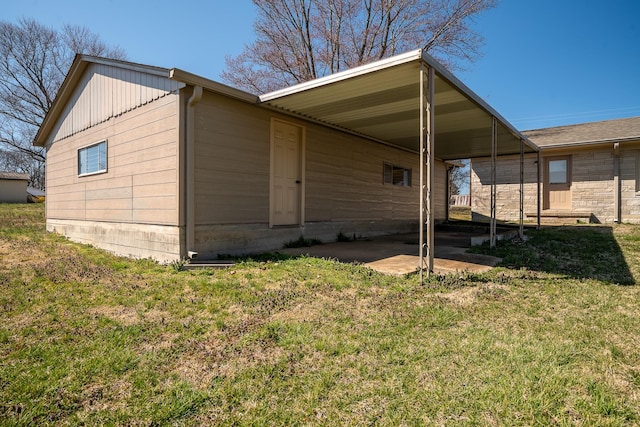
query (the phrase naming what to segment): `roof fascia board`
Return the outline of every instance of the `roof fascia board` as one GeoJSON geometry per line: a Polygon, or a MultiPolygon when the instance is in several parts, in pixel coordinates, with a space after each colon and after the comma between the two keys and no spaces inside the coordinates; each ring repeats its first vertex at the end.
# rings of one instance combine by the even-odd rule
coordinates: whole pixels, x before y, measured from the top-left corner
{"type": "Polygon", "coordinates": [[[566,143],[548,144],[539,146],[541,151],[544,151],[550,149],[557,149],[564,148],[569,149],[575,147],[580,147],[600,145],[605,145],[615,143],[631,142],[636,141],[640,141],[640,135],[635,137],[617,138],[602,140],[586,141],[566,143]]]}
{"type": "Polygon", "coordinates": [[[422,59],[428,67],[433,67],[436,72],[439,76],[447,81],[459,90],[473,102],[488,113],[493,116],[515,137],[522,140],[528,147],[536,152],[540,150],[538,146],[520,132],[491,106],[474,92],[460,80],[451,73],[434,58],[424,51],[421,51],[422,59]]]}
{"type": "Polygon", "coordinates": [[[306,82],[264,94],[259,97],[261,102],[267,102],[282,97],[298,93],[323,86],[352,78],[406,63],[421,59],[421,50],[415,50],[406,53],[350,69],[306,82]]]}
{"type": "Polygon", "coordinates": [[[165,68],[135,63],[126,61],[86,55],[80,55],[81,59],[87,62],[92,63],[116,67],[149,74],[161,77],[169,78],[169,69],[165,68]]]}
{"type": "Polygon", "coordinates": [[[28,174],[12,173],[4,173],[0,172],[0,180],[22,181],[29,181],[30,179],[30,175],[28,174]]]}
{"type": "Polygon", "coordinates": [[[67,100],[72,92],[75,85],[86,68],[88,64],[85,55],[76,54],[74,60],[53,102],[51,107],[45,116],[34,138],[33,145],[43,147],[45,143],[43,136],[48,134],[58,117],[64,106],[65,101],[67,100]]]}
{"type": "Polygon", "coordinates": [[[258,103],[259,99],[256,95],[222,84],[217,82],[188,72],[177,68],[172,68],[169,72],[169,78],[176,81],[181,82],[187,85],[196,86],[202,86],[204,89],[254,104],[258,103]]]}

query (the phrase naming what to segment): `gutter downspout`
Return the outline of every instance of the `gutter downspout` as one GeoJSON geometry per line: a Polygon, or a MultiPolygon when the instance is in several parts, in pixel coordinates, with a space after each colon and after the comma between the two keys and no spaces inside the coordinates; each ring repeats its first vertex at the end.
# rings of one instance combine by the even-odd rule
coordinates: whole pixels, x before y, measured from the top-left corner
{"type": "Polygon", "coordinates": [[[187,101],[186,124],[186,165],[185,169],[186,175],[186,245],[187,255],[189,259],[193,259],[197,257],[199,253],[194,250],[195,238],[195,156],[195,106],[202,99],[203,90],[202,86],[197,85],[193,87],[193,92],[191,96],[187,101]]]}
{"type": "Polygon", "coordinates": [[[446,203],[445,222],[449,223],[450,218],[450,212],[451,204],[450,206],[451,190],[451,177],[452,171],[455,166],[449,164],[446,169],[446,175],[445,198],[446,203]]]}

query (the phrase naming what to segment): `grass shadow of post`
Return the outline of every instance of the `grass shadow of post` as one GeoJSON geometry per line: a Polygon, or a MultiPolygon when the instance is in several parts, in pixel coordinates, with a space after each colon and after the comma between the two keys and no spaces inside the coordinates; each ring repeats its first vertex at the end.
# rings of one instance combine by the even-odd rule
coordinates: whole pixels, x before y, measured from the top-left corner
{"type": "Polygon", "coordinates": [[[636,281],[611,226],[559,226],[557,227],[546,227],[539,230],[527,230],[527,240],[523,242],[500,241],[495,249],[490,249],[487,244],[471,248],[471,252],[494,255],[504,259],[499,265],[514,269],[526,268],[531,270],[564,275],[579,279],[596,279],[606,282],[624,285],[635,285],[636,281]]]}

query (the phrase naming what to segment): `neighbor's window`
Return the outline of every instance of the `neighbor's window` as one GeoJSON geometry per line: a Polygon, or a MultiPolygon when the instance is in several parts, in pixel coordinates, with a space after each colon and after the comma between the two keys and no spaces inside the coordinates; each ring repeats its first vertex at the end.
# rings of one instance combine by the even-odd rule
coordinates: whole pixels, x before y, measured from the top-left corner
{"type": "Polygon", "coordinates": [[[549,170],[549,184],[565,184],[568,182],[567,171],[567,162],[566,158],[561,160],[550,160],[548,164],[549,170]]]}
{"type": "Polygon", "coordinates": [[[101,141],[101,142],[82,148],[78,150],[78,174],[83,175],[107,172],[107,145],[106,141],[101,141]]]}
{"type": "Polygon", "coordinates": [[[384,183],[399,186],[403,186],[407,187],[411,186],[411,169],[386,163],[384,163],[384,183]]]}

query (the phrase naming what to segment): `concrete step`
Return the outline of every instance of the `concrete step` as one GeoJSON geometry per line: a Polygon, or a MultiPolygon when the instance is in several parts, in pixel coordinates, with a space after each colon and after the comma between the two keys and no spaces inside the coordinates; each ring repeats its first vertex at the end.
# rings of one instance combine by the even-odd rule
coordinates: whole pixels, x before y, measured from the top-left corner
{"type": "MultiPolygon", "coordinates": [[[[565,224],[588,223],[597,223],[597,221],[592,213],[586,212],[562,211],[543,210],[540,215],[540,222],[546,224],[551,224],[558,225],[565,224]]],[[[537,213],[531,212],[524,212],[528,219],[537,219],[537,213]]]]}

